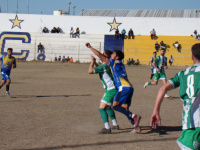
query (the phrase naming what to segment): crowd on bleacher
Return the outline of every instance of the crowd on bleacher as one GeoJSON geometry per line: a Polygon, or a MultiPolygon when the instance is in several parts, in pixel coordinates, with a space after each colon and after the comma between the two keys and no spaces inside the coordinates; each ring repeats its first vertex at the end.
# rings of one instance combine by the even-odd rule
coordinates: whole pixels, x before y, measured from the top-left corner
{"type": "Polygon", "coordinates": [[[68,55],[67,57],[63,56],[62,59],[60,55],[58,58],[56,56],[54,60],[56,63],[57,61],[60,62],[72,62],[73,64],[74,61],[72,57],[70,58],[68,55]]]}

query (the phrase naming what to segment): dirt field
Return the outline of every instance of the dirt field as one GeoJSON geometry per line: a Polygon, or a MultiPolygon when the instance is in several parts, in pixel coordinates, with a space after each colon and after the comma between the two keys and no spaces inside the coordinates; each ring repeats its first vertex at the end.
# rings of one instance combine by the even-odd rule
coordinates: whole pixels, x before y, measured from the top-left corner
{"type": "MultiPolygon", "coordinates": [[[[144,83],[149,80],[150,70],[149,66],[126,66],[126,68],[129,78],[135,89],[130,110],[134,113],[140,114],[142,117],[140,124],[142,128],[141,134],[131,133],[132,127],[126,117],[116,111],[117,120],[120,126],[120,130],[116,131],[109,135],[98,135],[97,132],[104,127],[98,111],[99,102],[104,92],[104,90],[100,81],[98,75],[88,75],[88,64],[75,64],[27,62],[19,62],[15,70],[12,70],[11,76],[12,82],[10,89],[11,98],[4,96],[5,92],[5,86],[0,91],[0,150],[66,150],[70,149],[75,150],[104,150],[108,149],[113,150],[117,149],[122,150],[134,149],[135,150],[174,150],[179,149],[176,143],[176,139],[181,135],[181,123],[182,103],[178,96],[178,89],[168,93],[171,97],[164,100],[161,110],[162,125],[157,132],[150,132],[149,123],[158,89],[162,85],[161,81],[157,86],[148,86],[146,90],[143,87],[144,83]]],[[[174,76],[176,72],[183,70],[188,67],[170,67],[166,71],[167,77],[170,78],[174,76]]]]}

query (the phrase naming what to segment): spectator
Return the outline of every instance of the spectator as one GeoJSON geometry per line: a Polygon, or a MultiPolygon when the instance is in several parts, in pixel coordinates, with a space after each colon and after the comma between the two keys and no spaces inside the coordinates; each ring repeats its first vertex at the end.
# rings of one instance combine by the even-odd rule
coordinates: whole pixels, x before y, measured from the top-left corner
{"type": "Polygon", "coordinates": [[[61,56],[59,56],[58,61],[61,61],[61,56]]]}
{"type": "Polygon", "coordinates": [[[75,37],[81,38],[80,37],[80,31],[78,27],[76,30],[75,37]]]}
{"type": "Polygon", "coordinates": [[[121,33],[122,33],[121,38],[124,39],[125,39],[126,34],[126,30],[124,28],[121,33]]]}
{"type": "Polygon", "coordinates": [[[166,49],[166,45],[162,40],[160,43],[160,48],[162,49],[166,49]]]}
{"type": "Polygon", "coordinates": [[[151,38],[152,40],[156,38],[156,31],[153,29],[150,33],[151,38]]]}
{"type": "Polygon", "coordinates": [[[59,26],[56,31],[58,33],[62,33],[62,30],[59,26]]]}
{"type": "Polygon", "coordinates": [[[198,36],[197,31],[196,29],[194,32],[195,39],[197,39],[198,36]]]}
{"type": "Polygon", "coordinates": [[[44,27],[42,31],[44,33],[49,33],[49,32],[48,28],[44,27]]]}
{"type": "Polygon", "coordinates": [[[56,56],[54,61],[57,61],[57,57],[56,56]]]}
{"type": "Polygon", "coordinates": [[[127,61],[127,65],[129,65],[130,67],[131,63],[131,59],[129,58],[127,61]]]}
{"type": "Polygon", "coordinates": [[[62,62],[66,62],[66,60],[65,56],[63,56],[62,61],[62,62]]]}
{"type": "Polygon", "coordinates": [[[131,64],[134,65],[135,63],[136,62],[132,59],[134,58],[131,59],[131,64]]]}
{"type": "Polygon", "coordinates": [[[114,39],[117,35],[117,39],[121,39],[120,38],[119,30],[117,28],[115,32],[114,39]]]}
{"type": "Polygon", "coordinates": [[[69,55],[66,59],[66,62],[69,62],[70,60],[69,55]]]}
{"type": "Polygon", "coordinates": [[[70,34],[70,39],[72,37],[73,39],[74,35],[74,31],[73,27],[71,27],[70,34]]]}
{"type": "Polygon", "coordinates": [[[173,56],[171,54],[171,56],[169,60],[170,66],[171,66],[174,60],[173,56]]]}
{"type": "Polygon", "coordinates": [[[156,40],[155,47],[156,52],[158,52],[160,46],[156,40]]]}
{"type": "Polygon", "coordinates": [[[132,37],[133,40],[134,38],[134,33],[131,27],[128,33],[129,39],[132,37]]]}
{"type": "Polygon", "coordinates": [[[57,33],[57,30],[55,26],[51,31],[51,33],[57,33]]]}
{"type": "Polygon", "coordinates": [[[44,54],[45,53],[43,45],[40,43],[38,45],[38,54],[39,52],[44,54]]]}
{"type": "Polygon", "coordinates": [[[174,48],[177,48],[177,51],[180,52],[180,45],[177,40],[175,43],[173,43],[174,48]]]}
{"type": "Polygon", "coordinates": [[[71,56],[70,61],[71,62],[73,63],[73,58],[71,56]]]}
{"type": "Polygon", "coordinates": [[[135,64],[135,65],[139,65],[140,63],[139,59],[138,58],[135,64]]]}
{"type": "Polygon", "coordinates": [[[200,40],[200,35],[198,33],[197,37],[197,40],[200,40]]]}

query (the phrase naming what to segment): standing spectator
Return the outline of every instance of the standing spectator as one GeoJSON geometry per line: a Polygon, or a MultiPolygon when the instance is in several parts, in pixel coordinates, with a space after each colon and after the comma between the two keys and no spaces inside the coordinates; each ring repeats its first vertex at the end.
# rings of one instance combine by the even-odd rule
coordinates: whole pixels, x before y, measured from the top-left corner
{"type": "Polygon", "coordinates": [[[150,33],[151,38],[152,40],[155,39],[156,35],[156,31],[153,29],[150,33]]]}
{"type": "Polygon", "coordinates": [[[160,46],[156,40],[155,47],[156,52],[158,52],[160,46]]]}
{"type": "Polygon", "coordinates": [[[174,60],[173,56],[171,54],[171,56],[169,60],[170,66],[171,66],[174,60]]]}
{"type": "Polygon", "coordinates": [[[121,39],[120,38],[119,30],[117,28],[115,32],[114,38],[117,37],[117,39],[121,39]]]}
{"type": "Polygon", "coordinates": [[[74,31],[73,27],[71,27],[70,34],[70,39],[72,37],[73,39],[74,35],[74,31]]]}
{"type": "Polygon", "coordinates": [[[129,39],[132,37],[133,40],[134,38],[134,33],[131,27],[128,33],[129,39]]]}
{"type": "Polygon", "coordinates": [[[194,32],[195,39],[197,39],[197,36],[198,34],[196,29],[194,32]]]}
{"type": "Polygon", "coordinates": [[[121,33],[122,33],[122,37],[120,38],[125,39],[126,31],[124,28],[121,33]]]}
{"type": "Polygon", "coordinates": [[[79,38],[80,38],[80,31],[78,27],[76,30],[75,36],[79,38]]]}
{"type": "Polygon", "coordinates": [[[44,48],[42,44],[40,42],[38,45],[38,54],[39,52],[44,54],[45,52],[44,53],[44,48]]]}
{"type": "Polygon", "coordinates": [[[44,33],[49,33],[49,32],[48,28],[44,27],[42,31],[44,33]]]}

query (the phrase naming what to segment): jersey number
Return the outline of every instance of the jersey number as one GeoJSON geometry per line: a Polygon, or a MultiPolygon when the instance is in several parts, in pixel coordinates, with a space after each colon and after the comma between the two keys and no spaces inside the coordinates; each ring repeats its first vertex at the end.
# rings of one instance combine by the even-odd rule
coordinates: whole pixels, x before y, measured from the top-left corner
{"type": "Polygon", "coordinates": [[[187,79],[187,88],[186,92],[190,99],[191,98],[194,96],[194,85],[193,87],[194,83],[194,75],[189,75],[187,79]]]}

